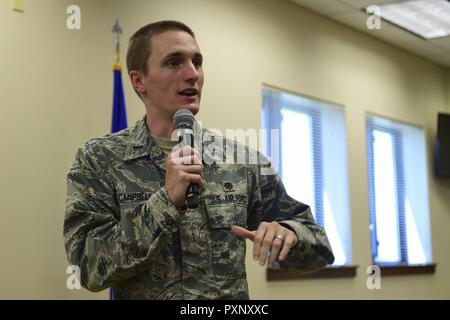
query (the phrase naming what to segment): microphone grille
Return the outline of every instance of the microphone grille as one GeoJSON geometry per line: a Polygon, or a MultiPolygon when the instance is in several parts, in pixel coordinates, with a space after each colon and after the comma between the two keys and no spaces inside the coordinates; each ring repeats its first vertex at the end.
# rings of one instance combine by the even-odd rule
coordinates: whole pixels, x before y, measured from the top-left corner
{"type": "Polygon", "coordinates": [[[181,126],[186,126],[190,128],[192,128],[194,121],[194,116],[190,110],[186,109],[181,109],[177,111],[176,111],[173,117],[173,122],[176,128],[183,127],[181,126]]]}

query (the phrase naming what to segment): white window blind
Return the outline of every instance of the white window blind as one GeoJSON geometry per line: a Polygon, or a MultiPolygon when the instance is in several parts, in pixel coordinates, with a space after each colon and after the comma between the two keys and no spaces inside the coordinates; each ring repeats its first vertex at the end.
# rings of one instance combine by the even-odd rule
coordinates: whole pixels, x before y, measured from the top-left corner
{"type": "Polygon", "coordinates": [[[345,119],[343,110],[341,107],[304,97],[294,95],[276,90],[263,88],[262,128],[267,129],[263,151],[273,162],[290,196],[310,206],[317,223],[325,228],[335,256],[335,265],[351,264],[351,247],[347,171],[345,119]],[[269,130],[279,130],[274,133],[269,130]]]}
{"type": "Polygon", "coordinates": [[[366,133],[368,168],[370,228],[372,253],[373,261],[378,264],[426,264],[431,262],[431,248],[428,205],[428,192],[425,141],[424,133],[422,129],[378,117],[368,116],[366,120],[366,133]]]}

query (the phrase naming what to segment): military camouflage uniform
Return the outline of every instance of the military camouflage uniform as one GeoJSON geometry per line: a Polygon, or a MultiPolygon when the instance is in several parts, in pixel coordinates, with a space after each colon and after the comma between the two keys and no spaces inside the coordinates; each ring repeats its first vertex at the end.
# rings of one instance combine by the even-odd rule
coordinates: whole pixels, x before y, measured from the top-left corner
{"type": "Polygon", "coordinates": [[[203,139],[196,146],[202,147],[206,185],[200,192],[200,208],[180,212],[169,201],[165,186],[165,155],[149,135],[144,117],[134,127],[97,139],[92,139],[79,149],[68,174],[68,192],[64,225],[65,246],[69,262],[80,267],[82,285],[92,291],[99,291],[113,286],[114,299],[249,299],[245,267],[245,241],[229,231],[232,224],[255,230],[261,221],[279,221],[294,231],[299,239],[298,243],[290,252],[282,268],[303,273],[312,272],[332,262],[334,258],[324,230],[315,223],[309,207],[289,197],[277,175],[262,175],[263,164],[227,164],[222,161],[225,154],[237,153],[248,149],[229,140],[221,140],[208,130],[197,130],[203,133],[203,139]],[[224,153],[210,147],[218,141],[224,141],[224,153]]]}

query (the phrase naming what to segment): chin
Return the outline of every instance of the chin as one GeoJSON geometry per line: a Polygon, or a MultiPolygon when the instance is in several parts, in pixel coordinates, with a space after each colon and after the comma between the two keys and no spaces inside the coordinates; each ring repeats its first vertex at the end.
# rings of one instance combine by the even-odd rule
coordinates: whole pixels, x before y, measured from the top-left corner
{"type": "Polygon", "coordinates": [[[187,104],[189,105],[185,105],[181,107],[180,108],[180,109],[183,108],[187,109],[193,113],[195,116],[199,111],[199,104],[187,104]]]}

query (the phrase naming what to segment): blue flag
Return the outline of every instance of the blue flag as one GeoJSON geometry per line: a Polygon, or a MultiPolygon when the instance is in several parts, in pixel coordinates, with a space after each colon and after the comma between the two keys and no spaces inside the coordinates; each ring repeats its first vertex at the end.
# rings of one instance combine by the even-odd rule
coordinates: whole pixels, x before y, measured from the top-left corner
{"type": "MultiPolygon", "coordinates": [[[[112,117],[112,121],[111,132],[114,133],[127,128],[127,121],[125,101],[121,73],[121,67],[119,63],[114,63],[113,66],[114,86],[113,91],[113,100],[112,117]]],[[[109,299],[113,301],[113,290],[111,286],[109,293],[109,299]]]]}
{"type": "Polygon", "coordinates": [[[119,64],[116,64],[113,69],[114,79],[113,103],[111,132],[117,132],[123,129],[127,128],[127,121],[125,101],[121,73],[121,68],[119,64]]]}

